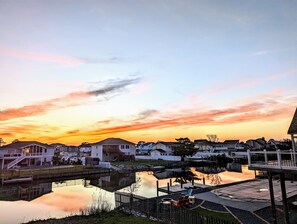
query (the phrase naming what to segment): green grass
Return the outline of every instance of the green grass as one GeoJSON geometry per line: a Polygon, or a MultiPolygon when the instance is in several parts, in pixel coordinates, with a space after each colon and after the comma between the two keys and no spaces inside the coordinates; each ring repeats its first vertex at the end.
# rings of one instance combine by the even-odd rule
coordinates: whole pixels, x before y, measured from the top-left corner
{"type": "Polygon", "coordinates": [[[172,161],[156,160],[135,160],[133,161],[126,161],[112,162],[112,165],[117,165],[115,166],[121,165],[130,166],[147,165],[163,165],[172,163],[172,161]]]}
{"type": "Polygon", "coordinates": [[[112,212],[103,213],[97,216],[76,216],[68,217],[60,219],[54,219],[40,220],[28,222],[27,224],[80,224],[91,224],[89,223],[96,224],[119,224],[117,223],[126,224],[157,224],[161,222],[152,221],[146,218],[138,217],[133,216],[125,214],[121,212],[115,211],[110,211],[112,212]]]}
{"type": "Polygon", "coordinates": [[[239,223],[231,214],[227,213],[211,211],[206,209],[200,208],[202,207],[198,207],[192,210],[195,211],[202,215],[209,216],[216,218],[222,219],[228,221],[228,222],[239,223]]]}

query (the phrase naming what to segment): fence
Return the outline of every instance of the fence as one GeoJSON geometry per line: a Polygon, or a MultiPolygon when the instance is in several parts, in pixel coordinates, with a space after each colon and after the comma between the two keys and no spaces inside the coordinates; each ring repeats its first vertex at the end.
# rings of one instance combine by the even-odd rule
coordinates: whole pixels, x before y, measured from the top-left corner
{"type": "Polygon", "coordinates": [[[99,162],[99,167],[110,169],[111,167],[111,163],[109,162],[99,162]]]}
{"type": "Polygon", "coordinates": [[[297,169],[296,157],[296,153],[292,150],[286,151],[279,151],[281,150],[273,151],[265,151],[267,150],[259,151],[249,151],[248,149],[248,162],[249,166],[262,166],[279,168],[280,169],[284,168],[297,169]]]}
{"type": "MultiPolygon", "coordinates": [[[[235,224],[234,222],[230,222],[219,218],[200,214],[196,211],[191,210],[184,207],[175,207],[170,203],[163,203],[162,201],[166,196],[158,198],[149,198],[151,199],[143,198],[138,196],[120,192],[115,192],[115,197],[116,207],[120,207],[126,212],[140,216],[141,216],[167,223],[182,224],[235,224]]],[[[170,195],[171,198],[174,195],[170,195]]]]}
{"type": "Polygon", "coordinates": [[[181,157],[179,156],[174,156],[162,155],[158,156],[160,155],[156,155],[152,156],[135,156],[136,161],[137,159],[142,160],[158,160],[173,161],[181,161],[181,157]]]}

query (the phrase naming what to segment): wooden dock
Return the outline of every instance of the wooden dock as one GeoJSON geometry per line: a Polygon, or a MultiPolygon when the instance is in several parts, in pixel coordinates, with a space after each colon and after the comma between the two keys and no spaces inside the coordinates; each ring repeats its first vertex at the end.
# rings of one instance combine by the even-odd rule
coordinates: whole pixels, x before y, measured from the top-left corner
{"type": "Polygon", "coordinates": [[[190,183],[185,183],[181,185],[180,184],[172,185],[171,186],[168,182],[166,187],[158,187],[157,185],[157,191],[158,191],[170,194],[175,193],[180,193],[188,190],[188,188],[193,187],[194,189],[201,188],[206,188],[210,186],[208,185],[197,183],[193,183],[195,184],[188,182],[190,183]]]}

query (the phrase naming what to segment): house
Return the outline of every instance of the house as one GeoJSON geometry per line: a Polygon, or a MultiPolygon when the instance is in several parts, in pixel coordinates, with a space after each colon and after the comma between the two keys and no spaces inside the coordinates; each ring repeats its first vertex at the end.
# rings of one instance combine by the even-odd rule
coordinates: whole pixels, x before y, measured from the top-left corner
{"type": "Polygon", "coordinates": [[[203,139],[197,139],[199,140],[194,140],[194,148],[202,151],[211,151],[213,148],[212,142],[207,141],[209,140],[203,139]]]}
{"type": "Polygon", "coordinates": [[[249,139],[251,140],[247,140],[246,143],[247,145],[251,146],[252,149],[257,150],[261,150],[266,148],[266,142],[265,142],[261,139],[249,139]]]}
{"type": "Polygon", "coordinates": [[[153,142],[148,142],[140,141],[136,146],[136,150],[137,154],[142,154],[146,155],[150,153],[151,149],[152,150],[155,143],[153,142]]]}
{"type": "Polygon", "coordinates": [[[107,161],[105,162],[111,161],[115,161],[120,159],[126,156],[135,156],[136,151],[135,144],[126,140],[124,140],[120,138],[108,138],[106,139],[92,144],[91,149],[91,157],[94,159],[99,159],[99,161],[107,161]]]}
{"type": "Polygon", "coordinates": [[[83,153],[90,153],[91,151],[92,145],[89,143],[86,142],[82,143],[82,144],[78,146],[80,152],[83,153]]]}
{"type": "MultiPolygon", "coordinates": [[[[178,146],[180,144],[177,142],[160,142],[162,141],[158,142],[153,146],[153,150],[160,149],[164,151],[165,152],[164,155],[172,155],[173,153],[173,148],[178,146]]],[[[157,153],[156,151],[155,153],[157,153]]]]}
{"type": "Polygon", "coordinates": [[[0,165],[1,169],[10,169],[16,166],[34,166],[38,165],[40,166],[48,164],[52,164],[52,159],[54,155],[54,147],[35,141],[14,141],[13,143],[0,147],[0,165]]]}
{"type": "MultiPolygon", "coordinates": [[[[296,154],[297,144],[296,146],[297,135],[296,137],[297,133],[297,107],[294,114],[294,115],[291,122],[290,126],[288,130],[288,134],[291,135],[292,147],[293,150],[296,154]]],[[[294,159],[296,164],[296,156],[294,153],[294,159]]]]}
{"type": "Polygon", "coordinates": [[[242,149],[242,146],[241,148],[239,140],[225,140],[223,143],[225,147],[227,147],[229,150],[242,149]]]}
{"type": "Polygon", "coordinates": [[[167,155],[167,152],[165,150],[161,149],[156,148],[158,149],[153,149],[150,151],[150,155],[153,156],[158,156],[167,155]]]}

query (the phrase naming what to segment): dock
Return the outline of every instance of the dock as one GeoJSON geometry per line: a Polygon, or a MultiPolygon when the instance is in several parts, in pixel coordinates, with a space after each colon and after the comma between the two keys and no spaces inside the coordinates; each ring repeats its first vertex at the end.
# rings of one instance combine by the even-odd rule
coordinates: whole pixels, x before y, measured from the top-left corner
{"type": "Polygon", "coordinates": [[[159,192],[168,193],[166,194],[180,193],[188,190],[188,188],[201,189],[210,187],[209,185],[196,183],[192,182],[190,182],[182,184],[178,184],[172,185],[172,182],[169,183],[168,182],[166,187],[158,187],[159,183],[157,180],[157,191],[159,195],[159,192]]]}

